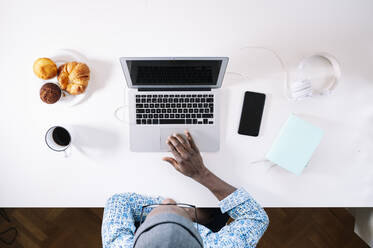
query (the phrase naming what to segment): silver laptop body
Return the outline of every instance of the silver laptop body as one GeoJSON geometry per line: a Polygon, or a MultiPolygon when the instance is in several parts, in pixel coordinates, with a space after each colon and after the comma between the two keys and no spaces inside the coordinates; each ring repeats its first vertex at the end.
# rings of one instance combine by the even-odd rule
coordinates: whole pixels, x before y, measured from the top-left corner
{"type": "Polygon", "coordinates": [[[130,132],[130,150],[136,152],[156,152],[169,151],[166,141],[168,137],[174,133],[184,134],[184,130],[189,130],[201,152],[215,152],[219,150],[220,142],[219,123],[220,123],[218,90],[221,86],[228,62],[228,57],[121,57],[120,62],[129,88],[128,94],[130,132]]]}

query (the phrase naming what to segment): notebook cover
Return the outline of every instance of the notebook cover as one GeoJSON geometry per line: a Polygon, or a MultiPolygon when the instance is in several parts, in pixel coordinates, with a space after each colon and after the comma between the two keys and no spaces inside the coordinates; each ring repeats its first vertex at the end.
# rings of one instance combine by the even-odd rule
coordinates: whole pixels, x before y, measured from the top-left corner
{"type": "Polygon", "coordinates": [[[293,173],[299,175],[310,160],[313,153],[321,141],[324,133],[321,129],[292,114],[282,128],[279,134],[276,138],[270,150],[266,155],[267,159],[293,173]]]}

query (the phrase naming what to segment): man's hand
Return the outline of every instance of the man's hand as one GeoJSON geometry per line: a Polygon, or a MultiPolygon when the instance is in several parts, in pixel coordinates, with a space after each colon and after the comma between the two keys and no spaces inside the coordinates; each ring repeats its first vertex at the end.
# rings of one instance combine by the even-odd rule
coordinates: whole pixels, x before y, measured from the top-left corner
{"type": "Polygon", "coordinates": [[[169,137],[166,142],[170,147],[173,154],[175,158],[167,157],[163,158],[163,160],[169,162],[177,170],[183,174],[195,180],[209,189],[220,201],[236,190],[237,189],[225,182],[208,170],[205,166],[199,151],[193,139],[188,131],[185,132],[187,139],[184,139],[180,134],[175,134],[169,137]]]}
{"type": "Polygon", "coordinates": [[[163,158],[163,160],[169,162],[177,170],[186,176],[190,177],[198,181],[200,179],[204,177],[208,171],[203,162],[202,158],[198,149],[191,135],[188,131],[185,131],[186,139],[185,139],[179,134],[175,134],[169,137],[166,142],[171,149],[171,151],[175,158],[167,157],[163,158]]]}

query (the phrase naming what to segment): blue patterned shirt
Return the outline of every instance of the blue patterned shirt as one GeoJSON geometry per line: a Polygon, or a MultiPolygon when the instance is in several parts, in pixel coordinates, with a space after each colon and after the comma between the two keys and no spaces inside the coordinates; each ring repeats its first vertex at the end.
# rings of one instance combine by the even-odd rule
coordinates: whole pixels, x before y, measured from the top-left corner
{"type": "MultiPolygon", "coordinates": [[[[255,247],[268,226],[269,222],[268,216],[260,205],[250,196],[246,190],[240,188],[218,203],[223,213],[228,213],[230,217],[235,220],[224,227],[218,232],[214,233],[203,225],[198,224],[198,230],[206,248],[214,247],[223,248],[229,247],[232,248],[242,248],[255,247]]],[[[132,193],[123,193],[112,196],[107,202],[104,212],[102,227],[102,240],[104,248],[128,248],[133,247],[134,236],[136,228],[134,223],[140,221],[141,210],[143,205],[160,203],[164,199],[161,197],[150,197],[132,193]]],[[[144,217],[152,210],[145,207],[144,217]]]]}

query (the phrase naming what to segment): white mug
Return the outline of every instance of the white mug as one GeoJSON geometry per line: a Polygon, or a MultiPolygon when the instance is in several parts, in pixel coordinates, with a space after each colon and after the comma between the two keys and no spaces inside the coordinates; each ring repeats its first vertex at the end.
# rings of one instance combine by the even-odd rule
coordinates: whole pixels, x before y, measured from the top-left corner
{"type": "Polygon", "coordinates": [[[45,135],[45,141],[48,147],[52,150],[58,152],[65,152],[65,156],[67,156],[68,155],[66,151],[71,145],[72,138],[70,133],[66,128],[59,126],[54,126],[50,128],[49,128],[45,135]]]}

